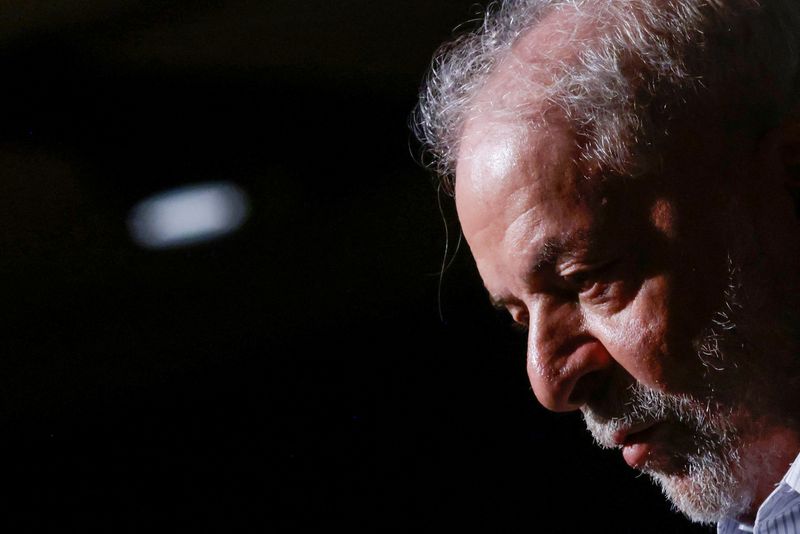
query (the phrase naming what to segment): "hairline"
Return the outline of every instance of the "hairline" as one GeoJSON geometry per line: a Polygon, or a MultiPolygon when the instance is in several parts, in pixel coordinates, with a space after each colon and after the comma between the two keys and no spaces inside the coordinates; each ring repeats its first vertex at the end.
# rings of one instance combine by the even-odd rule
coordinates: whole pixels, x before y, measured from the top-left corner
{"type": "Polygon", "coordinates": [[[746,101],[747,112],[771,114],[788,100],[796,100],[797,57],[800,8],[787,0],[733,0],[709,2],[702,0],[648,0],[624,3],[613,0],[509,0],[491,5],[481,28],[445,46],[437,56],[415,112],[415,128],[445,186],[451,186],[463,130],[478,95],[519,42],[556,11],[568,6],[572,14],[597,31],[574,64],[557,64],[561,77],[548,86],[548,105],[561,110],[577,131],[590,130],[585,139],[585,157],[605,162],[624,175],[624,164],[633,162],[632,149],[652,149],[661,126],[648,124],[648,113],[664,102],[654,101],[660,97],[673,106],[664,115],[681,111],[681,103],[720,91],[723,82],[712,88],[715,76],[727,77],[726,69],[714,64],[716,56],[693,58],[705,41],[701,31],[707,26],[717,30],[727,23],[737,32],[758,34],[756,44],[768,49],[777,42],[787,57],[775,59],[778,50],[751,54],[745,45],[713,44],[715,54],[746,63],[743,73],[732,75],[732,81],[762,83],[754,90],[742,89],[743,95],[764,93],[766,103],[746,101]],[[656,7],[667,5],[671,11],[659,20],[656,7]],[[625,7],[638,6],[640,14],[625,13],[625,7]],[[642,101],[638,90],[650,91],[642,101]],[[781,36],[764,35],[773,29],[781,36]],[[674,27],[676,35],[663,33],[674,27]]]}

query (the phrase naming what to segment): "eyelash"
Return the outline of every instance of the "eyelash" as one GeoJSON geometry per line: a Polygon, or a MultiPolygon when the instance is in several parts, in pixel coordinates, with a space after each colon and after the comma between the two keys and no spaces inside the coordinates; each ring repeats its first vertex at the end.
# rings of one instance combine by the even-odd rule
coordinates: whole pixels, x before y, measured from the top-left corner
{"type": "Polygon", "coordinates": [[[618,261],[612,261],[592,269],[575,273],[562,277],[570,286],[576,290],[579,295],[585,298],[598,298],[606,295],[613,280],[601,280],[604,276],[606,277],[611,270],[617,266],[618,261]],[[596,294],[599,287],[602,290],[596,294]]]}
{"type": "Polygon", "coordinates": [[[581,290],[580,294],[584,299],[590,300],[602,298],[606,296],[610,288],[611,284],[610,282],[595,282],[585,289],[581,290]]]}
{"type": "Polygon", "coordinates": [[[568,275],[562,277],[571,288],[579,293],[583,293],[587,289],[593,286],[595,283],[593,280],[594,273],[590,271],[585,271],[568,275]]]}
{"type": "MultiPolygon", "coordinates": [[[[604,299],[612,293],[615,280],[608,274],[619,265],[619,260],[614,260],[589,269],[560,276],[570,288],[569,292],[582,299],[598,301],[604,299]]],[[[510,327],[515,332],[527,335],[528,329],[527,318],[525,314],[515,317],[515,313],[509,310],[511,322],[510,327]]]]}

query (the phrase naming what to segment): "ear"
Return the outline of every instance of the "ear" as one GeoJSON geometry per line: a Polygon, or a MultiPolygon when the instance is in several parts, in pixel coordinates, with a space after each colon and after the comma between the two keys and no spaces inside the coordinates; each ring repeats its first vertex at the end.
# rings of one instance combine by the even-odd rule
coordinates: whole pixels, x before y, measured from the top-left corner
{"type": "Polygon", "coordinates": [[[763,178],[774,181],[773,183],[779,184],[792,198],[796,215],[800,219],[800,119],[792,118],[766,134],[759,143],[759,152],[763,175],[763,178]]]}

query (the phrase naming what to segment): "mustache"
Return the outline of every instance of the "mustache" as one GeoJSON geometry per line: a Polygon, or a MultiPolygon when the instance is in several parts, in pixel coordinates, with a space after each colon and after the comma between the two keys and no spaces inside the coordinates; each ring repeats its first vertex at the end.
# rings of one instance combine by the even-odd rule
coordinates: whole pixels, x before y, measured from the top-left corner
{"type": "Polygon", "coordinates": [[[654,422],[666,418],[675,402],[671,396],[649,388],[639,383],[633,383],[626,388],[623,394],[619,395],[601,408],[588,404],[583,406],[581,410],[586,426],[595,441],[600,447],[608,449],[619,447],[613,437],[620,431],[644,423],[654,422]]]}
{"type": "Polygon", "coordinates": [[[619,431],[647,423],[670,421],[687,425],[695,429],[698,434],[719,433],[721,422],[726,420],[721,407],[710,401],[702,402],[686,394],[670,394],[650,388],[640,383],[634,383],[629,386],[621,396],[616,399],[611,410],[607,407],[602,410],[587,404],[581,410],[587,428],[598,445],[607,449],[620,447],[613,438],[619,431]]]}

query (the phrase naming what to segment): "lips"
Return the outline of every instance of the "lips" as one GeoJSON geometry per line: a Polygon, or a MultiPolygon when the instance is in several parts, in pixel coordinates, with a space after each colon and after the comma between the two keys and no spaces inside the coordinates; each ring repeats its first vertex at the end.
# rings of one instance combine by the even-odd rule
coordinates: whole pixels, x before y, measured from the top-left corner
{"type": "Polygon", "coordinates": [[[615,434],[613,439],[616,444],[622,448],[623,457],[628,465],[633,468],[640,468],[644,466],[654,447],[653,438],[661,424],[661,421],[645,422],[620,430],[615,434]]]}

